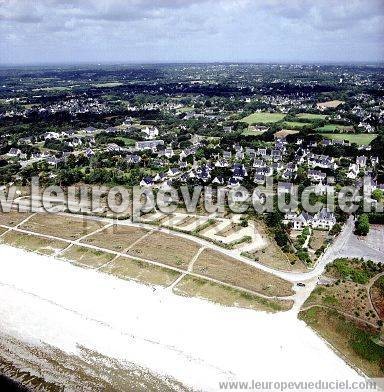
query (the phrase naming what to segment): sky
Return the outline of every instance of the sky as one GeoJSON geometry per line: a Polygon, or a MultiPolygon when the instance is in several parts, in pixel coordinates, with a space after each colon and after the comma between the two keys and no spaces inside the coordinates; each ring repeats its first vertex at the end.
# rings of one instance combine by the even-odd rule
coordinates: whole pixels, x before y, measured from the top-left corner
{"type": "Polygon", "coordinates": [[[0,64],[88,63],[192,62],[375,62],[384,60],[384,0],[179,0],[0,0],[0,64]]]}

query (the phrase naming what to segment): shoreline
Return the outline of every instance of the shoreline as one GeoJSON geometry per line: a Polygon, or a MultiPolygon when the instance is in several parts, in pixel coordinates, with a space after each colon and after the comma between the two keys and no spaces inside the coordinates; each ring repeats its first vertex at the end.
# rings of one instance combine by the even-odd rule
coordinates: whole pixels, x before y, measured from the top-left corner
{"type": "Polygon", "coordinates": [[[277,378],[273,371],[276,367],[283,369],[279,376],[283,379],[317,378],[362,378],[340,358],[303,322],[296,319],[293,313],[272,314],[236,308],[228,308],[199,299],[179,297],[158,287],[153,288],[129,281],[123,281],[94,271],[82,269],[68,263],[62,263],[50,257],[38,255],[5,245],[0,245],[4,273],[0,277],[0,292],[5,301],[0,306],[0,316],[4,322],[1,331],[26,342],[41,345],[49,345],[78,358],[82,356],[79,346],[95,352],[120,364],[131,363],[182,383],[196,389],[214,390],[222,380],[262,378],[277,378]]]}

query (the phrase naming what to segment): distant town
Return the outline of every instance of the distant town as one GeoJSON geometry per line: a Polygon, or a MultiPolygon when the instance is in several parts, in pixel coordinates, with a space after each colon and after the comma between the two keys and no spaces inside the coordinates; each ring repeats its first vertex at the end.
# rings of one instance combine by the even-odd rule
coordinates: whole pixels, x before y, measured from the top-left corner
{"type": "Polygon", "coordinates": [[[202,298],[222,304],[272,312],[293,311],[346,358],[349,364],[371,376],[384,376],[384,280],[384,95],[384,69],[382,65],[248,64],[214,64],[197,64],[60,66],[0,68],[0,191],[4,201],[11,186],[18,188],[11,212],[0,214],[0,236],[3,243],[46,254],[118,277],[167,287],[177,294],[202,298]],[[133,186],[156,194],[185,186],[192,192],[197,187],[204,187],[203,196],[212,200],[212,210],[206,210],[202,197],[193,213],[177,202],[169,214],[156,207],[143,212],[139,222],[132,222],[132,206],[117,213],[109,209],[106,190],[102,191],[102,203],[86,213],[73,204],[65,206],[51,194],[55,214],[22,212],[18,216],[15,210],[37,201],[31,193],[32,178],[38,178],[41,187],[59,186],[63,188],[101,186],[107,189],[122,187],[131,196],[133,186]],[[219,188],[226,190],[235,203],[253,206],[252,190],[258,189],[257,198],[263,202],[273,192],[271,211],[258,211],[250,207],[235,213],[226,203],[223,209],[215,209],[219,188]],[[283,210],[276,205],[282,194],[288,206],[294,191],[301,197],[309,187],[311,206],[321,202],[322,207],[312,213],[300,202],[283,210]],[[328,208],[330,200],[343,200],[353,195],[355,208],[348,212],[335,202],[335,208],[328,208]]]}

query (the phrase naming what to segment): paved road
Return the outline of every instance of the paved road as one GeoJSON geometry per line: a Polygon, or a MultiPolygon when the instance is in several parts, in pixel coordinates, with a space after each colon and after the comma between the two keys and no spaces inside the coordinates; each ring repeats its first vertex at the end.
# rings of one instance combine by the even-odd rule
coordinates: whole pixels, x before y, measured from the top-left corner
{"type": "MultiPolygon", "coordinates": [[[[294,283],[310,280],[318,276],[323,272],[325,265],[332,261],[335,257],[340,257],[340,252],[352,233],[353,229],[353,219],[352,218],[345,226],[342,232],[332,245],[320,259],[314,268],[305,272],[285,271],[277,270],[271,267],[259,263],[242,256],[234,250],[225,249],[206,240],[184,233],[171,230],[160,226],[159,231],[171,234],[175,236],[187,239],[213,250],[231,257],[269,273],[294,283]]],[[[128,220],[114,220],[110,218],[91,216],[83,216],[84,219],[101,221],[106,224],[114,223],[119,225],[123,225],[143,228],[151,230],[153,229],[153,225],[146,223],[135,223],[128,220]]],[[[30,204],[29,199],[22,198],[17,200],[23,204],[30,204]]],[[[61,215],[74,216],[73,214],[61,213],[61,215]]]]}

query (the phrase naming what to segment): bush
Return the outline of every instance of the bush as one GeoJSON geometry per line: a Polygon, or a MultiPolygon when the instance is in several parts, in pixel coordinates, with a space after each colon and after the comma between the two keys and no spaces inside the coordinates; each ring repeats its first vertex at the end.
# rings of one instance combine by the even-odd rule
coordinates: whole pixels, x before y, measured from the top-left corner
{"type": "Polygon", "coordinates": [[[283,247],[287,245],[289,239],[288,236],[284,230],[280,229],[278,229],[275,233],[274,239],[275,238],[277,244],[281,247],[283,247]]]}
{"type": "Polygon", "coordinates": [[[341,232],[342,228],[340,224],[338,223],[336,223],[332,228],[330,231],[330,235],[337,235],[341,232]]]}

